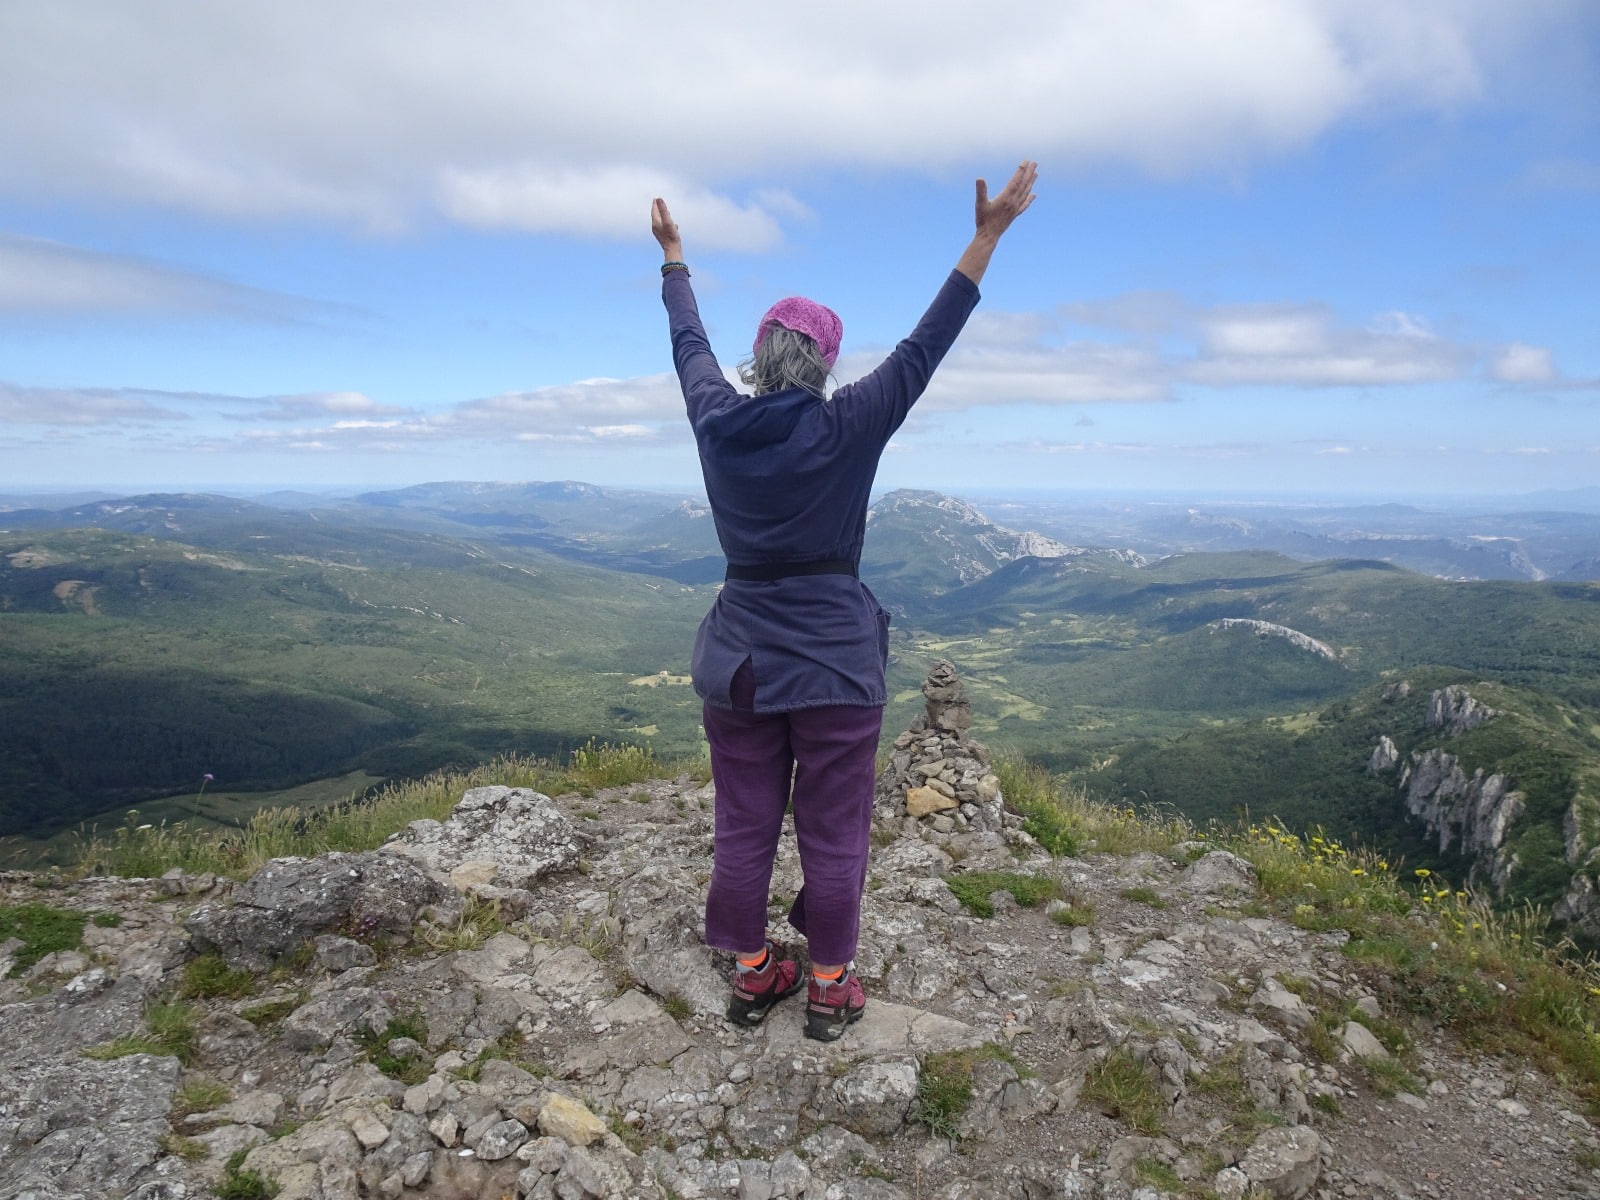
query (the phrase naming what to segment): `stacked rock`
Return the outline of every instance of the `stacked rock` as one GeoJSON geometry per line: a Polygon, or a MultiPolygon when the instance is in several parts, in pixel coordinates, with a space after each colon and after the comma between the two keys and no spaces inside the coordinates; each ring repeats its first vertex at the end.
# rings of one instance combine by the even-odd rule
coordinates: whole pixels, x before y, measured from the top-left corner
{"type": "Polygon", "coordinates": [[[895,741],[891,758],[877,780],[874,815],[881,821],[899,823],[910,817],[937,832],[946,834],[969,831],[1001,832],[1005,825],[1000,783],[990,768],[989,749],[968,734],[972,724],[971,704],[952,663],[942,660],[933,666],[922,688],[926,701],[925,709],[895,741]]]}

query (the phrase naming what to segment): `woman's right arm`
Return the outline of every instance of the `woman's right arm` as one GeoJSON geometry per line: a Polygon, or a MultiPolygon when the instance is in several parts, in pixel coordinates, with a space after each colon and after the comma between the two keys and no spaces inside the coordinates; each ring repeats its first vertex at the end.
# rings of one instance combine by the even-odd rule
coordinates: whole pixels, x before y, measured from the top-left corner
{"type": "Polygon", "coordinates": [[[985,180],[976,180],[975,234],[941,290],[910,337],[902,341],[876,371],[835,394],[836,401],[843,401],[840,418],[861,434],[885,442],[903,422],[958,335],[978,300],[978,286],[1002,235],[1034,199],[1032,188],[1037,176],[1037,163],[1023,162],[999,194],[990,200],[985,180]]]}

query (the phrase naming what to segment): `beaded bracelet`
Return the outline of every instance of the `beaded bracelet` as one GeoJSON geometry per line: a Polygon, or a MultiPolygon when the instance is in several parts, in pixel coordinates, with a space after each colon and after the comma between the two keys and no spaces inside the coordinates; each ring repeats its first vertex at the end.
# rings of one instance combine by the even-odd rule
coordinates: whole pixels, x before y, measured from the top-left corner
{"type": "Polygon", "coordinates": [[[687,273],[688,269],[687,264],[679,261],[669,261],[662,264],[661,271],[663,278],[671,271],[677,270],[681,270],[687,273]]]}

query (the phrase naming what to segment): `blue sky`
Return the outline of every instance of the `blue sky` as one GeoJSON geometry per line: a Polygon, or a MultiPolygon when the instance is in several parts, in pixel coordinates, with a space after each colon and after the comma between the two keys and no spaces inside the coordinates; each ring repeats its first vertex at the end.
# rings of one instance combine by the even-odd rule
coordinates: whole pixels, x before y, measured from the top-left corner
{"type": "Polygon", "coordinates": [[[1023,486],[1400,495],[1576,488],[1600,481],[1600,7],[1577,0],[1024,0],[989,18],[967,3],[690,4],[673,13],[639,3],[207,2],[81,0],[0,6],[0,488],[368,488],[443,479],[581,479],[614,485],[695,485],[698,471],[670,369],[647,206],[658,193],[673,205],[712,340],[730,369],[771,301],[798,292],[835,307],[846,326],[839,378],[865,372],[914,322],[970,236],[972,178],[1001,182],[1024,156],[1040,161],[1039,199],[1001,245],[972,324],[883,460],[879,484],[976,492],[1023,486]]]}

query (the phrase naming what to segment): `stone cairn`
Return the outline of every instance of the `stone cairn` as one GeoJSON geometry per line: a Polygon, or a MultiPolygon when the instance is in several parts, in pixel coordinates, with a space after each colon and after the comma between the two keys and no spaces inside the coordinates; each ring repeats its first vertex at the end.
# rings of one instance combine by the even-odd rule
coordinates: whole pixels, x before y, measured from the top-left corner
{"type": "Polygon", "coordinates": [[[875,795],[875,818],[882,823],[898,825],[915,822],[943,835],[971,831],[1000,833],[1005,825],[1000,783],[991,769],[989,749],[969,735],[972,719],[971,704],[953,664],[942,659],[933,666],[921,690],[926,698],[925,709],[895,741],[890,761],[878,777],[875,795]]]}

